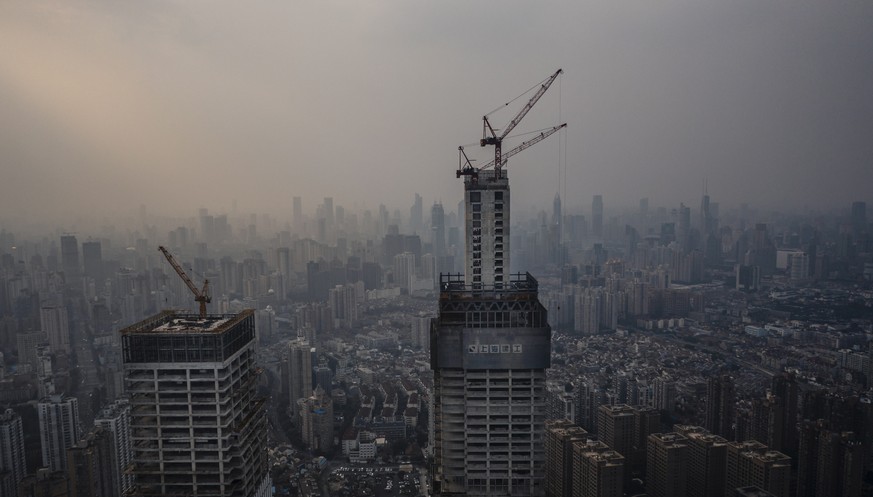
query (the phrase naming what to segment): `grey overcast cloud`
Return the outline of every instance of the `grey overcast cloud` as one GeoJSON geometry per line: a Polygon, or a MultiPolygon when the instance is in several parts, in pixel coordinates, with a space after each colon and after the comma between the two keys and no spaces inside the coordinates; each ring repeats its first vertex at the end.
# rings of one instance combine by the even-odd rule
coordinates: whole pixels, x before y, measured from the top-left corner
{"type": "MultiPolygon", "coordinates": [[[[0,219],[63,220],[132,212],[142,204],[158,214],[189,215],[198,207],[289,213],[292,195],[301,195],[308,210],[327,195],[348,206],[409,208],[413,192],[454,205],[460,198],[457,145],[476,143],[481,136],[481,116],[539,82],[561,66],[566,72],[515,131],[530,131],[566,121],[567,131],[509,160],[515,206],[549,205],[566,170],[562,193],[567,209],[588,208],[592,194],[603,194],[608,206],[630,205],[645,195],[656,206],[698,201],[704,179],[714,199],[728,206],[745,202],[766,208],[845,208],[851,200],[873,201],[873,1],[744,0],[728,1],[641,0],[549,2],[511,1],[29,1],[5,0],[0,9],[0,219]]],[[[496,114],[496,122],[507,123],[523,100],[496,114]]],[[[483,163],[492,149],[468,148],[483,163]]]]}

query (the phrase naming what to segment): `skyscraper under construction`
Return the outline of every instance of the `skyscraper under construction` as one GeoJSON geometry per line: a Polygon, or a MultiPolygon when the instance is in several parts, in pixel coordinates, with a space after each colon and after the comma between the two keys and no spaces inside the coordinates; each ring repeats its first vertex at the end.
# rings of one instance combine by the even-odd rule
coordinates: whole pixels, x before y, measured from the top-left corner
{"type": "Polygon", "coordinates": [[[433,489],[436,495],[477,495],[544,496],[544,439],[546,370],[550,365],[551,329],[547,320],[547,311],[538,300],[537,281],[529,274],[509,275],[509,189],[506,171],[481,171],[465,177],[466,251],[466,275],[442,275],[438,317],[433,320],[431,330],[431,367],[434,372],[434,385],[432,437],[434,460],[432,471],[433,489]]]}
{"type": "Polygon", "coordinates": [[[126,388],[130,396],[133,466],[136,484],[126,495],[142,497],[175,496],[228,497],[268,497],[271,493],[266,450],[266,416],[263,399],[256,398],[258,368],[255,364],[254,345],[255,327],[253,310],[247,310],[235,315],[191,315],[165,311],[121,331],[126,388]]]}

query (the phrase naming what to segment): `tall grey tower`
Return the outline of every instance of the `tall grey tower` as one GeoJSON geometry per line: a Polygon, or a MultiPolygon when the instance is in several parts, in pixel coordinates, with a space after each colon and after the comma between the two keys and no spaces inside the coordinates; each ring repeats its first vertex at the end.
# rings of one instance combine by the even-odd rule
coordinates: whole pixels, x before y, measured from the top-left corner
{"type": "Polygon", "coordinates": [[[67,450],[79,440],[80,434],[78,403],[77,398],[64,395],[52,395],[41,400],[38,404],[38,413],[42,451],[42,457],[43,465],[53,471],[64,471],[67,467],[67,450]]]}
{"type": "Polygon", "coordinates": [[[291,416],[295,426],[299,426],[299,411],[298,400],[302,398],[306,398],[310,396],[312,392],[312,347],[310,343],[306,338],[299,337],[290,342],[288,352],[289,378],[288,376],[290,406],[289,407],[291,416]]]}
{"type": "Polygon", "coordinates": [[[465,176],[465,218],[466,252],[465,263],[466,283],[474,289],[503,287],[510,265],[510,211],[509,206],[510,196],[507,171],[503,171],[499,176],[492,170],[479,171],[478,176],[465,176]]]}
{"type": "Polygon", "coordinates": [[[597,238],[603,238],[603,213],[604,211],[602,195],[594,195],[592,203],[592,234],[597,238]]]}
{"type": "Polygon", "coordinates": [[[505,170],[500,177],[480,169],[478,176],[467,176],[465,182],[466,252],[466,278],[456,275],[441,275],[439,315],[431,324],[431,367],[434,372],[432,436],[433,466],[431,473],[435,495],[496,496],[542,496],[545,492],[544,450],[545,396],[546,369],[550,366],[550,329],[546,310],[538,300],[536,280],[529,274],[509,275],[509,189],[505,170]]]}
{"type": "Polygon", "coordinates": [[[23,427],[21,417],[11,409],[6,409],[4,413],[0,415],[0,495],[14,497],[18,495],[17,488],[18,482],[26,476],[26,468],[23,427]]]}
{"type": "Polygon", "coordinates": [[[267,497],[272,495],[266,450],[266,414],[263,399],[257,397],[258,368],[255,364],[255,321],[252,309],[233,315],[211,315],[204,317],[165,311],[121,330],[126,389],[129,395],[131,436],[133,443],[133,473],[137,481],[128,495],[139,497],[161,497],[169,495],[194,495],[206,497],[267,497]]]}
{"type": "Polygon", "coordinates": [[[61,263],[67,284],[69,284],[76,288],[81,284],[81,276],[82,276],[80,263],[78,242],[76,236],[72,234],[65,234],[61,236],[61,263]]]}
{"type": "Polygon", "coordinates": [[[431,213],[432,245],[432,249],[435,256],[440,257],[446,255],[445,222],[444,210],[441,203],[436,203],[432,206],[431,213]]]}

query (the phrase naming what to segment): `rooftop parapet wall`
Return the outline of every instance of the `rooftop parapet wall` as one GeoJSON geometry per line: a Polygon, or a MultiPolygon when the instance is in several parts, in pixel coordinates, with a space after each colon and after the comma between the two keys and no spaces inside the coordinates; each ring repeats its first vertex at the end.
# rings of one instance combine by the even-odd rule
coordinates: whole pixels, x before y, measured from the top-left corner
{"type": "Polygon", "coordinates": [[[166,311],[121,330],[123,346],[123,360],[125,364],[138,363],[179,363],[202,362],[223,362],[241,349],[253,339],[255,334],[254,311],[249,309],[234,315],[211,315],[202,320],[197,314],[181,314],[174,311],[166,311]]]}

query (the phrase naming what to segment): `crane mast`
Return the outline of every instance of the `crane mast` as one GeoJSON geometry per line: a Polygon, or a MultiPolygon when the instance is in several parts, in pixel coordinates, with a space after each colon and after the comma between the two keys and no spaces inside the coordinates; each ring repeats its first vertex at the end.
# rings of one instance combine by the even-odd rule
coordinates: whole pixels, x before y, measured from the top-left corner
{"type": "Polygon", "coordinates": [[[176,272],[183,280],[195,297],[195,301],[199,303],[199,317],[203,320],[206,316],[206,304],[211,302],[211,296],[209,290],[209,283],[208,279],[204,279],[202,290],[197,287],[183,269],[170,252],[163,246],[158,246],[160,250],[176,272]]]}
{"type": "Polygon", "coordinates": [[[494,159],[495,179],[499,179],[501,176],[502,167],[505,161],[502,152],[502,144],[503,140],[520,122],[537,102],[542,97],[552,84],[563,71],[560,67],[556,72],[549,77],[540,87],[527,103],[516,115],[503,130],[499,137],[492,126],[487,115],[483,117],[483,137],[480,141],[480,146],[494,145],[494,159]]]}

